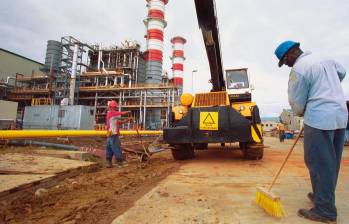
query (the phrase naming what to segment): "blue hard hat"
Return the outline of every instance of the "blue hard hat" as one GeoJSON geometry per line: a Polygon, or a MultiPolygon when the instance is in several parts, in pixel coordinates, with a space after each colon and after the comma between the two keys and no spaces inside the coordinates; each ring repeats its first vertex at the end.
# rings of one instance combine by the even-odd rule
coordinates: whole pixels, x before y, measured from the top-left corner
{"type": "Polygon", "coordinates": [[[290,41],[286,41],[282,42],[277,48],[276,47],[275,54],[279,60],[279,66],[280,68],[283,64],[283,59],[287,52],[292,48],[301,44],[298,42],[291,41],[289,40],[290,41]]]}

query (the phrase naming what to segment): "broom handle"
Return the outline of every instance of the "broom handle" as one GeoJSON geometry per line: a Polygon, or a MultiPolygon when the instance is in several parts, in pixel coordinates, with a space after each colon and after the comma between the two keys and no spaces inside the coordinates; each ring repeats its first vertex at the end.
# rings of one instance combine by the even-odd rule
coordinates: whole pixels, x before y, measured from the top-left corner
{"type": "Polygon", "coordinates": [[[268,191],[270,191],[275,183],[281,172],[289,158],[293,151],[297,143],[300,138],[300,137],[304,130],[304,127],[303,127],[300,132],[293,144],[285,159],[277,173],[274,177],[274,178],[268,189],[268,191]]]}

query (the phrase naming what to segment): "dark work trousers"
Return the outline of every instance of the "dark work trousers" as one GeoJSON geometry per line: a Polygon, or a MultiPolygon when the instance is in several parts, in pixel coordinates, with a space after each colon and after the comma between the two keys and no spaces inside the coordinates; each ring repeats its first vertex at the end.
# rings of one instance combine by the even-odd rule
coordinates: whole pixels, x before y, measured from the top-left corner
{"type": "Polygon", "coordinates": [[[279,131],[279,138],[280,142],[284,142],[285,136],[285,132],[286,131],[283,130],[279,131]]]}
{"type": "Polygon", "coordinates": [[[322,217],[334,219],[337,218],[337,212],[335,204],[335,192],[340,166],[344,143],[345,129],[329,130],[322,130],[313,128],[307,125],[304,125],[304,159],[309,171],[314,197],[314,212],[322,217]]]}
{"type": "Polygon", "coordinates": [[[123,162],[122,156],[121,145],[120,140],[118,135],[112,135],[107,138],[106,153],[106,160],[108,161],[112,161],[113,154],[114,155],[115,155],[116,160],[119,164],[123,162]]]}

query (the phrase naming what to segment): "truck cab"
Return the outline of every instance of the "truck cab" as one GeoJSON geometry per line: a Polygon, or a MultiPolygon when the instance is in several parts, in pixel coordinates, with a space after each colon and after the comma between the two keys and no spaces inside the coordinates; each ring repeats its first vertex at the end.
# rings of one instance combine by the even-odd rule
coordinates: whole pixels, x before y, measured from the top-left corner
{"type": "Polygon", "coordinates": [[[247,68],[242,68],[238,69],[232,69],[226,70],[226,90],[228,94],[231,103],[238,102],[251,101],[251,96],[253,88],[252,87],[250,83],[249,77],[247,72],[247,68]]]}

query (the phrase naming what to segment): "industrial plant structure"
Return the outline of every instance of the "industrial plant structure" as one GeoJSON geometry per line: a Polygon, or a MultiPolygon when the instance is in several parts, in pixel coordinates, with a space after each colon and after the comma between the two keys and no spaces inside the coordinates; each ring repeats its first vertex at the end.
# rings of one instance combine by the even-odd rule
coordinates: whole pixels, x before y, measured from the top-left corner
{"type": "Polygon", "coordinates": [[[168,124],[171,108],[178,104],[180,95],[183,91],[183,69],[184,55],[183,46],[186,42],[184,38],[177,36],[171,40],[174,49],[172,57],[173,65],[173,78],[169,79],[167,73],[163,71],[164,30],[166,26],[165,15],[165,7],[168,2],[167,0],[147,0],[148,14],[144,22],[147,31],[146,36],[146,49],[143,53],[139,44],[134,41],[125,41],[119,46],[105,46],[101,44],[91,45],[84,43],[73,37],[69,36],[62,37],[60,41],[48,40],[47,45],[45,63],[40,73],[24,74],[16,74],[13,85],[6,89],[6,100],[18,102],[19,112],[23,114],[26,106],[50,105],[81,105],[93,107],[97,128],[102,128],[105,123],[107,107],[107,101],[116,100],[119,106],[119,110],[130,111],[134,122],[125,125],[132,129],[134,124],[144,129],[160,129],[168,124]]]}
{"type": "Polygon", "coordinates": [[[19,110],[24,110],[25,106],[66,104],[73,105],[84,105],[94,107],[96,124],[104,124],[108,101],[113,99],[118,101],[120,110],[128,110],[138,125],[145,129],[159,129],[168,122],[168,116],[171,107],[177,104],[182,88],[182,84],[176,85],[173,79],[169,80],[167,74],[162,72],[162,66],[157,76],[151,76],[153,70],[148,70],[147,52],[140,52],[140,45],[134,42],[126,41],[121,46],[105,47],[98,45],[91,46],[84,44],[72,37],[62,37],[61,42],[53,41],[48,41],[45,65],[45,73],[38,75],[34,73],[30,75],[17,74],[14,81],[14,86],[7,91],[7,100],[19,102],[19,110]]]}

